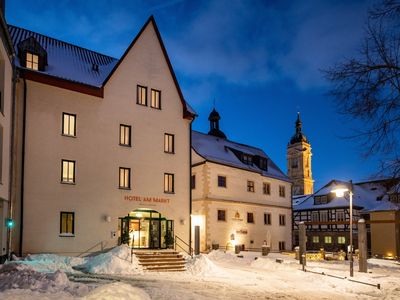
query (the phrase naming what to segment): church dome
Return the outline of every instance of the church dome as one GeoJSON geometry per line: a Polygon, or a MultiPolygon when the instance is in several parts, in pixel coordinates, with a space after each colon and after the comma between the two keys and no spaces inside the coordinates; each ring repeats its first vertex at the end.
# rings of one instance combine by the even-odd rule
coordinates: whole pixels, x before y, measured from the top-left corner
{"type": "Polygon", "coordinates": [[[226,135],[219,129],[219,121],[221,118],[218,112],[214,108],[210,114],[208,118],[208,119],[210,122],[210,130],[207,134],[212,135],[217,137],[224,138],[226,139],[226,135]]]}

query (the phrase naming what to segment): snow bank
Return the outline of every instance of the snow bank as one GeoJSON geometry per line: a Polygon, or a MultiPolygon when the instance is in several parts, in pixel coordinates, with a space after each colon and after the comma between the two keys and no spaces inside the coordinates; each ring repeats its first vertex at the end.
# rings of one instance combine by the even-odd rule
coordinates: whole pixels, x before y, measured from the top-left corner
{"type": "Polygon", "coordinates": [[[53,254],[37,254],[33,255],[29,255],[23,260],[19,260],[13,263],[23,264],[31,266],[35,270],[41,272],[45,272],[49,273],[54,272],[61,270],[65,272],[74,272],[73,267],[77,265],[83,264],[86,260],[84,258],[74,257],[69,257],[61,256],[53,254]]]}
{"type": "Polygon", "coordinates": [[[135,255],[131,256],[131,248],[126,245],[122,245],[112,249],[108,252],[100,254],[96,256],[84,258],[86,262],[74,268],[85,272],[99,274],[138,274],[142,273],[142,268],[139,263],[135,255]]]}
{"type": "Polygon", "coordinates": [[[0,267],[0,291],[4,291],[10,289],[28,289],[32,291],[55,293],[60,292],[66,292],[72,295],[78,296],[87,293],[89,290],[86,285],[77,283],[71,283],[63,271],[57,271],[53,273],[42,273],[35,270],[29,265],[10,263],[0,267]]]}
{"type": "Polygon", "coordinates": [[[107,300],[111,299],[116,300],[151,300],[150,296],[143,290],[132,286],[128,284],[119,282],[105,285],[97,288],[88,294],[84,299],[87,300],[107,300]]]}
{"type": "Polygon", "coordinates": [[[283,270],[287,269],[294,270],[299,268],[299,263],[294,261],[284,260],[283,259],[281,263],[276,262],[276,259],[274,259],[261,257],[251,262],[250,266],[255,268],[271,270],[283,270]]]}
{"type": "Polygon", "coordinates": [[[218,276],[219,275],[224,275],[227,273],[221,269],[221,268],[217,266],[205,255],[199,254],[201,255],[195,256],[187,261],[187,266],[186,264],[187,270],[188,272],[194,275],[205,276],[214,275],[218,276]]]}

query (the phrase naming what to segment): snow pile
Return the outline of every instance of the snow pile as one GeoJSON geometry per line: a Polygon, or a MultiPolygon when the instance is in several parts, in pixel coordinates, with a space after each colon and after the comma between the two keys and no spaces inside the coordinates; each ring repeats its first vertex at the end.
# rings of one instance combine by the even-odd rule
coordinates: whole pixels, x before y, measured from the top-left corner
{"type": "Polygon", "coordinates": [[[246,265],[252,263],[250,262],[254,260],[254,257],[246,257],[246,253],[244,252],[240,254],[240,255],[245,257],[239,257],[235,254],[231,252],[227,252],[220,250],[213,250],[208,254],[208,258],[214,261],[219,262],[230,263],[246,265]]]}
{"type": "Polygon", "coordinates": [[[250,266],[254,268],[264,269],[273,270],[282,270],[286,269],[289,270],[293,269],[294,270],[299,268],[299,263],[294,261],[284,260],[283,260],[279,263],[274,259],[263,257],[258,258],[258,259],[251,262],[250,266]]]}
{"type": "Polygon", "coordinates": [[[32,291],[55,293],[60,292],[66,292],[72,295],[79,295],[86,294],[89,290],[87,286],[83,284],[71,283],[63,271],[57,271],[53,273],[42,273],[35,270],[29,265],[10,263],[2,266],[0,269],[0,291],[4,291],[8,289],[28,289],[32,291]]]}
{"type": "Polygon", "coordinates": [[[19,260],[16,262],[12,262],[15,263],[22,264],[31,266],[35,270],[39,272],[45,272],[49,273],[54,272],[61,270],[65,272],[74,272],[73,267],[77,265],[83,264],[86,260],[84,258],[74,257],[69,257],[61,256],[53,254],[37,254],[33,255],[29,255],[23,260],[19,260]]]}
{"type": "Polygon", "coordinates": [[[112,249],[108,252],[100,254],[96,256],[86,258],[86,262],[83,264],[75,267],[75,269],[81,270],[85,272],[99,274],[135,274],[142,273],[142,268],[139,263],[135,255],[131,256],[131,248],[126,245],[122,245],[112,249]]]}
{"type": "Polygon", "coordinates": [[[208,275],[212,275],[216,276],[220,275],[224,275],[227,273],[217,266],[205,255],[199,254],[201,255],[195,256],[191,259],[189,259],[186,266],[188,271],[189,272],[194,275],[204,276],[208,275]]]}
{"type": "Polygon", "coordinates": [[[117,283],[108,284],[97,288],[88,294],[84,299],[87,300],[107,300],[111,299],[116,300],[151,300],[150,296],[143,290],[132,286],[128,284],[124,283],[117,282],[117,283]]]}

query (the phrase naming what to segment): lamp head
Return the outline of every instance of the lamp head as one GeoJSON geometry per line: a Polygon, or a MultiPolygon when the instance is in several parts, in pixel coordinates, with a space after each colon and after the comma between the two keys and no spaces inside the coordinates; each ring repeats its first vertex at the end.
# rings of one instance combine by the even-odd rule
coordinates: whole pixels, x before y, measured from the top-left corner
{"type": "Polygon", "coordinates": [[[344,187],[338,187],[332,190],[331,191],[331,192],[336,194],[336,197],[343,197],[345,192],[348,192],[349,190],[348,188],[344,187]]]}

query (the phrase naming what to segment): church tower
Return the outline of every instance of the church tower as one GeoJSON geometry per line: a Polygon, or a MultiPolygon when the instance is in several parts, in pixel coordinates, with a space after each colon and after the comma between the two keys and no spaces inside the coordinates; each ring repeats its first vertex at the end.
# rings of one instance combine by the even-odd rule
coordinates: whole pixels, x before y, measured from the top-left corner
{"type": "Polygon", "coordinates": [[[312,179],[311,162],[311,147],[306,137],[302,132],[302,123],[300,117],[300,113],[298,113],[297,119],[295,123],[296,127],[296,131],[288,144],[287,149],[288,177],[293,181],[293,195],[313,194],[313,186],[314,180],[312,179]]]}

